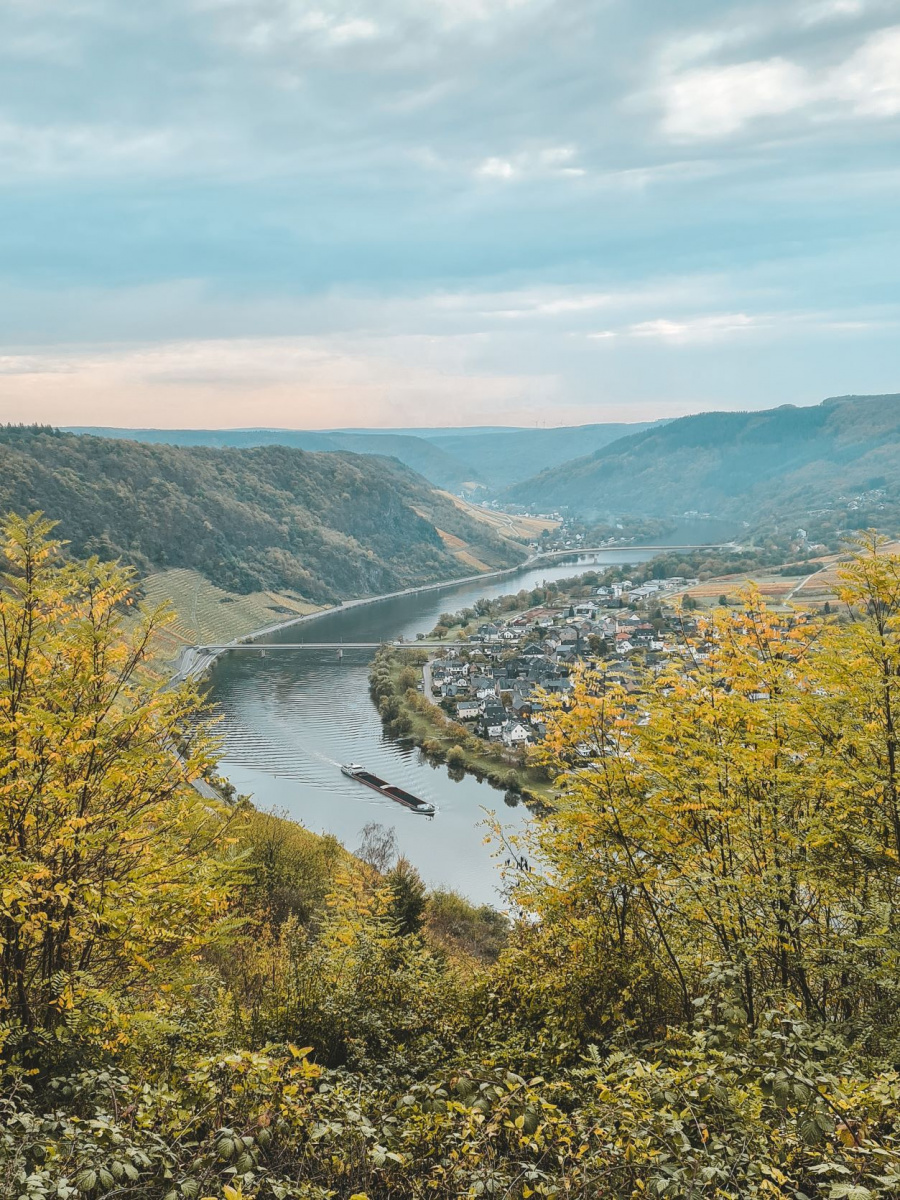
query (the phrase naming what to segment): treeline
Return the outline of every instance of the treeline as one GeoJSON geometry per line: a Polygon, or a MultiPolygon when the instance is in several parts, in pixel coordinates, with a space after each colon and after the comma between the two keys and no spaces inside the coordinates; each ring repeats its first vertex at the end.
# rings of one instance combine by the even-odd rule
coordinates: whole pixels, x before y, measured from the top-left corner
{"type": "MultiPolygon", "coordinates": [[[[703,581],[720,576],[770,568],[785,561],[785,547],[774,540],[756,548],[736,550],[717,548],[689,550],[678,549],[659,554],[642,563],[618,564],[599,570],[593,569],[536,587],[492,598],[479,599],[475,604],[453,612],[441,614],[429,636],[443,638],[452,630],[522,612],[537,606],[559,604],[562,600],[588,599],[596,588],[628,580],[637,586],[651,579],[697,578],[703,581]]],[[[808,558],[781,568],[783,573],[803,575],[811,573],[816,567],[808,558]]]]}
{"type": "Polygon", "coordinates": [[[671,670],[644,681],[644,703],[585,673],[569,704],[548,706],[549,735],[539,754],[558,780],[559,804],[514,846],[498,842],[499,856],[532,869],[509,868],[511,923],[451,896],[429,895],[382,831],[368,829],[358,858],[275,817],[200,799],[188,783],[214,759],[191,688],[155,692],[134,675],[156,619],[122,627],[131,582],[119,567],[62,561],[47,524],[31,519],[5,523],[0,619],[0,1195],[128,1200],[390,1200],[414,1196],[614,1198],[868,1200],[900,1194],[900,890],[900,796],[893,715],[900,699],[900,562],[873,538],[843,572],[847,622],[773,616],[751,591],[741,612],[715,611],[671,670]]]}
{"type": "Polygon", "coordinates": [[[774,539],[755,547],[743,549],[717,548],[667,551],[641,563],[615,565],[600,571],[590,571],[559,581],[556,586],[568,595],[578,596],[580,589],[585,596],[596,586],[606,586],[628,580],[637,585],[652,579],[695,578],[703,581],[733,574],[742,574],[756,570],[766,571],[785,563],[786,558],[793,560],[781,570],[792,573],[809,574],[817,568],[812,554],[793,556],[784,544],[774,539]]]}
{"type": "Polygon", "coordinates": [[[345,454],[322,454],[275,446],[241,449],[165,446],[66,434],[44,427],[7,426],[0,430],[0,512],[39,510],[58,520],[74,554],[118,558],[145,571],[169,567],[195,568],[220,587],[242,593],[263,589],[289,590],[316,602],[381,592],[470,572],[445,546],[438,529],[461,537],[486,564],[502,568],[520,561],[525,552],[473,520],[397,461],[345,454]]]}

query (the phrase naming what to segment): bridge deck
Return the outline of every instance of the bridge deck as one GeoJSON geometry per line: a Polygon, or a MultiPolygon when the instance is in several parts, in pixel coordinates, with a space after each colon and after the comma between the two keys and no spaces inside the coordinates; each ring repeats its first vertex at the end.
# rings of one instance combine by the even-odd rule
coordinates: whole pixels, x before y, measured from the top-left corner
{"type": "MultiPolygon", "coordinates": [[[[282,643],[255,642],[198,645],[193,648],[200,653],[220,653],[228,651],[271,651],[362,649],[376,649],[385,645],[397,648],[421,648],[426,649],[446,647],[460,644],[453,642],[434,640],[396,641],[392,640],[384,642],[316,642],[282,643]]],[[[486,641],[473,643],[474,646],[509,646],[513,644],[508,641],[486,641]]]]}

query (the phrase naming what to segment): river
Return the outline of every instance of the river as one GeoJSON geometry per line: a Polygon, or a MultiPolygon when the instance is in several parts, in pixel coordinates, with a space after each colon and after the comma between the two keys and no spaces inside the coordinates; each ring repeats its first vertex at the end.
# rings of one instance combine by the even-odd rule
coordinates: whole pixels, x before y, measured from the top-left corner
{"type": "MultiPolygon", "coordinates": [[[[492,811],[514,832],[530,817],[525,806],[507,807],[503,793],[469,776],[454,782],[445,765],[431,765],[408,740],[388,737],[368,693],[368,667],[372,650],[345,650],[341,661],[335,651],[300,650],[262,656],[246,652],[221,657],[211,673],[211,695],[223,718],[219,729],[224,745],[219,770],[244,794],[251,795],[259,808],[282,812],[316,832],[331,832],[351,851],[359,845],[361,829],[372,820],[394,829],[400,852],[414,864],[430,887],[450,887],[479,903],[500,903],[499,876],[483,823],[492,811]],[[439,813],[432,819],[414,814],[338,773],[340,762],[357,761],[392,782],[435,804],[439,813]]],[[[269,642],[323,641],[374,642],[430,632],[441,613],[470,606],[481,597],[495,597],[600,566],[645,561],[654,552],[635,549],[608,551],[559,564],[523,570],[499,579],[460,584],[338,612],[267,637],[269,642]]]]}

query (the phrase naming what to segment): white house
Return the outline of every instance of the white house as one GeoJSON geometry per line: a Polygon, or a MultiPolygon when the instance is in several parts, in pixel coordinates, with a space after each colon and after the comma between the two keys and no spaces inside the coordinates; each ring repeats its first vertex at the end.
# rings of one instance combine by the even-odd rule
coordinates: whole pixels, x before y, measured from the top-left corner
{"type": "Polygon", "coordinates": [[[516,747],[526,744],[532,739],[529,731],[521,722],[512,722],[505,727],[501,734],[501,738],[504,744],[511,747],[516,747]]]}

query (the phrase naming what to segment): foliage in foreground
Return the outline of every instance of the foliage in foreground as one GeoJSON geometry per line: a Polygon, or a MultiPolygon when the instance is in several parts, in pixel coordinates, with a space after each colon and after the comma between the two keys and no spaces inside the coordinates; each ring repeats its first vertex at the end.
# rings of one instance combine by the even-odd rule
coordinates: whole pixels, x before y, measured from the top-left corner
{"type": "Polygon", "coordinates": [[[691,635],[683,659],[627,696],[588,671],[569,706],[548,702],[556,728],[543,754],[563,793],[559,807],[536,824],[525,848],[535,870],[510,881],[514,926],[444,893],[426,896],[412,868],[393,861],[389,840],[372,830],[358,857],[277,817],[201,801],[186,782],[205,768],[207,748],[190,691],[152,692],[134,678],[143,641],[125,642],[120,623],[130,581],[117,567],[61,563],[46,524],[34,518],[5,525],[6,578],[1,597],[0,755],[2,1088],[0,1099],[0,1192],[4,1197],[151,1200],[444,1197],[781,1197],[856,1200],[900,1195],[900,1078],[897,1074],[898,824],[895,717],[900,666],[900,563],[872,539],[846,571],[846,618],[833,624],[774,616],[750,593],[743,613],[716,612],[691,635]]]}

